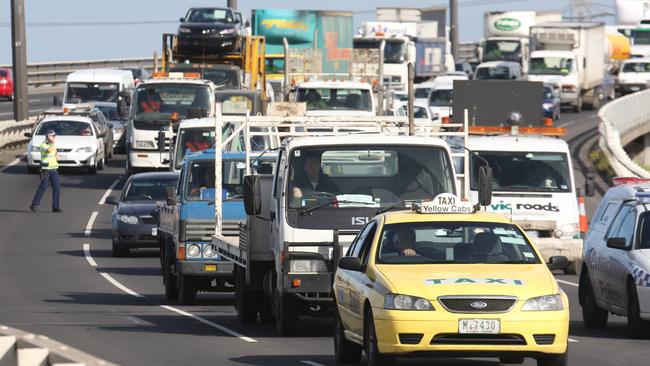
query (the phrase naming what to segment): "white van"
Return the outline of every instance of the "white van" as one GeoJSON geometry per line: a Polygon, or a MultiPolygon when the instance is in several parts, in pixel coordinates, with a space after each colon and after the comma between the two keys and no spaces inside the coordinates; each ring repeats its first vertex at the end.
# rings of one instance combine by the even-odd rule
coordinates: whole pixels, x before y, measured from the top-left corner
{"type": "Polygon", "coordinates": [[[474,75],[474,80],[518,80],[522,79],[522,71],[521,66],[518,62],[502,61],[492,61],[481,63],[476,69],[474,75]]]}
{"type": "MultiPolygon", "coordinates": [[[[92,102],[100,102],[117,103],[120,99],[122,95],[130,95],[134,88],[134,81],[132,72],[128,70],[106,69],[89,69],[72,72],[68,75],[63,96],[63,105],[67,105],[92,102]]],[[[55,104],[59,104],[57,100],[55,98],[55,104]]]]}

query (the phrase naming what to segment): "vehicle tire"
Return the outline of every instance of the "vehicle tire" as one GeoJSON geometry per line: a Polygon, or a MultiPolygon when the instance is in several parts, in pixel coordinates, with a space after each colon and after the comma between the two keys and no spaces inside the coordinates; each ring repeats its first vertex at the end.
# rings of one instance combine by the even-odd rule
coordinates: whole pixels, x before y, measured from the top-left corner
{"type": "Polygon", "coordinates": [[[628,289],[627,323],[627,327],[630,337],[637,339],[645,339],[650,338],[650,321],[644,320],[640,317],[640,311],[638,295],[634,281],[628,281],[627,291],[628,289]]]}
{"type": "Polygon", "coordinates": [[[568,365],[568,348],[565,353],[554,355],[550,355],[540,356],[537,360],[537,366],[564,366],[568,365]]]}
{"type": "Polygon", "coordinates": [[[163,272],[163,279],[164,283],[165,295],[168,300],[175,300],[179,298],[177,283],[177,276],[172,273],[171,270],[172,263],[169,255],[165,255],[164,261],[163,272]]]}
{"type": "Polygon", "coordinates": [[[96,158],[93,158],[93,163],[87,167],[88,174],[95,175],[93,174],[97,174],[98,167],[97,164],[96,158]]]}
{"type": "Polygon", "coordinates": [[[114,238],[112,240],[112,256],[117,258],[118,257],[124,257],[128,255],[130,251],[128,248],[122,248],[119,241],[114,238]]]}
{"type": "Polygon", "coordinates": [[[602,103],[601,103],[603,98],[602,91],[598,90],[594,92],[596,93],[595,94],[594,97],[593,102],[590,109],[596,111],[598,111],[600,108],[602,103]]]}
{"type": "Polygon", "coordinates": [[[582,112],[583,105],[583,101],[582,96],[579,96],[577,102],[576,100],[576,104],[572,106],[573,110],[574,113],[578,113],[582,112]]]}
{"type": "Polygon", "coordinates": [[[104,170],[105,163],[105,159],[103,157],[97,164],[97,170],[104,170]]]}
{"type": "Polygon", "coordinates": [[[364,324],[364,350],[366,354],[367,364],[369,366],[384,366],[393,365],[395,362],[395,357],[388,355],[379,353],[373,315],[370,309],[368,309],[368,313],[365,317],[364,324]]]}
{"type": "MultiPolygon", "coordinates": [[[[347,340],[344,335],[344,328],[337,310],[335,310],[335,326],[334,343],[335,359],[338,364],[342,363],[346,364],[353,363],[359,363],[362,355],[362,347],[357,344],[347,340]]],[[[334,304],[335,308],[336,304],[334,304]]]]}
{"type": "Polygon", "coordinates": [[[276,331],[278,335],[286,337],[295,336],[297,332],[298,319],[296,301],[293,295],[286,295],[276,294],[276,313],[275,315],[276,331]]]}
{"type": "Polygon", "coordinates": [[[246,277],[245,270],[237,266],[235,269],[235,306],[238,318],[241,324],[254,324],[257,320],[258,303],[256,293],[246,289],[246,277]]]}
{"type": "Polygon", "coordinates": [[[193,305],[195,301],[197,292],[196,284],[194,279],[188,276],[184,276],[180,274],[177,280],[178,284],[178,288],[179,300],[182,305],[193,305]]]}
{"type": "Polygon", "coordinates": [[[583,322],[585,327],[591,329],[602,329],[606,327],[608,318],[608,312],[598,307],[595,300],[595,295],[592,288],[591,282],[589,278],[588,272],[585,270],[581,273],[579,285],[583,297],[581,300],[582,306],[583,322]]]}
{"type": "Polygon", "coordinates": [[[499,359],[501,364],[521,364],[524,362],[524,358],[522,357],[502,357],[500,358],[499,359]]]}
{"type": "Polygon", "coordinates": [[[37,174],[39,170],[39,168],[37,167],[29,166],[28,164],[27,169],[28,174],[37,174]]]}

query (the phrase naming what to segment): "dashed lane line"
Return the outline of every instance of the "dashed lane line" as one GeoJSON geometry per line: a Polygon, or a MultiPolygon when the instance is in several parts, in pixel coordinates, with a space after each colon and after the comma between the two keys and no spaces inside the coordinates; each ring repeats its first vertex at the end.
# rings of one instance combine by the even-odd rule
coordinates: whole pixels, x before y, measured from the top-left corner
{"type": "Polygon", "coordinates": [[[576,287],[579,287],[579,284],[578,284],[571,282],[559,279],[556,278],[556,281],[560,283],[576,287]]]}
{"type": "Polygon", "coordinates": [[[219,330],[232,336],[240,339],[246,342],[251,343],[257,343],[258,341],[252,338],[243,335],[235,331],[228,328],[205,319],[190,313],[174,307],[165,305],[160,305],[160,307],[165,309],[187,317],[191,318],[204,324],[219,330]]]}
{"type": "Polygon", "coordinates": [[[105,192],[98,203],[99,205],[105,204],[105,202],[107,198],[112,192],[113,190],[117,185],[120,181],[120,179],[116,179],[109,187],[105,192]]]}
{"type": "Polygon", "coordinates": [[[86,226],[84,233],[85,234],[83,235],[87,237],[91,235],[92,229],[93,224],[97,217],[98,213],[98,211],[93,211],[86,226]]]}
{"type": "Polygon", "coordinates": [[[97,264],[92,257],[90,253],[90,246],[88,243],[84,243],[83,245],[83,249],[85,257],[89,264],[93,267],[97,267],[97,264]]]}
{"type": "Polygon", "coordinates": [[[144,298],[144,296],[139,294],[134,291],[123,285],[108,274],[107,273],[99,272],[99,274],[116,287],[126,293],[137,298],[144,298]]]}
{"type": "Polygon", "coordinates": [[[301,363],[311,366],[325,366],[321,364],[313,361],[306,360],[302,360],[301,363]]]}
{"type": "Polygon", "coordinates": [[[0,172],[4,172],[5,170],[18,164],[19,164],[26,155],[24,154],[23,154],[12,161],[1,169],[0,172]]]}

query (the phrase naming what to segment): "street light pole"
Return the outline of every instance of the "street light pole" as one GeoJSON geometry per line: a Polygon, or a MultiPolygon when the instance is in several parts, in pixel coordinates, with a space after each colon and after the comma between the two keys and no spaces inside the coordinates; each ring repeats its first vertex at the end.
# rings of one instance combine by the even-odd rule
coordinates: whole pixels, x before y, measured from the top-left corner
{"type": "Polygon", "coordinates": [[[11,0],[12,45],[13,80],[14,90],[14,107],[13,105],[14,119],[18,122],[28,118],[28,92],[26,50],[25,17],[25,13],[24,0],[11,0]]]}
{"type": "Polygon", "coordinates": [[[455,63],[458,59],[458,49],[459,45],[458,32],[458,4],[457,0],[450,0],[450,28],[451,50],[452,54],[454,58],[455,63]]]}

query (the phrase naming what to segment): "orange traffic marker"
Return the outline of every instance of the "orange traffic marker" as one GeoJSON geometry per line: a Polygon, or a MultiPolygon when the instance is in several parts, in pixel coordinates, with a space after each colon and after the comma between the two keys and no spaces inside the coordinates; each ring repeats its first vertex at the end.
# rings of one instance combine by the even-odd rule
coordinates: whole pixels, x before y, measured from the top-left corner
{"type": "Polygon", "coordinates": [[[585,200],[583,196],[579,196],[578,198],[579,210],[579,228],[581,233],[586,233],[588,229],[588,223],[586,211],[585,206],[585,200]]]}

